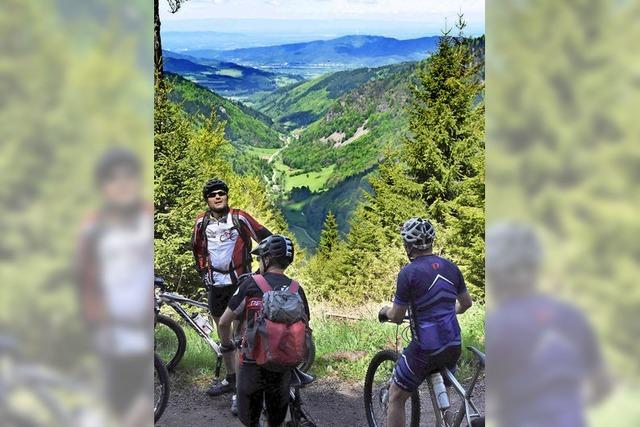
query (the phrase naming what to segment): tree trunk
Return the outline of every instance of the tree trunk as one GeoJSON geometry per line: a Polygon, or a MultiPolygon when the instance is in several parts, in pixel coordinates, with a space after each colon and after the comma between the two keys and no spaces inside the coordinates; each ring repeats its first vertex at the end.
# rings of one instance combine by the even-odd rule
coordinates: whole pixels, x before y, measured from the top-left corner
{"type": "Polygon", "coordinates": [[[154,79],[156,85],[161,84],[162,79],[163,75],[163,61],[160,29],[161,25],[159,13],[159,0],[154,0],[154,79]]]}

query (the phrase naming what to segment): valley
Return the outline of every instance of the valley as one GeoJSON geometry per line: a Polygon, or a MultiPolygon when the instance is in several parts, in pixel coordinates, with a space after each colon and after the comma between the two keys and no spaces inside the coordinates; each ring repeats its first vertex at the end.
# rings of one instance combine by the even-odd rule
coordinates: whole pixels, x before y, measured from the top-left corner
{"type": "Polygon", "coordinates": [[[437,42],[437,37],[404,41],[368,36],[352,36],[333,40],[223,51],[191,50],[188,55],[167,52],[166,70],[171,72],[174,89],[169,96],[189,113],[208,116],[213,112],[226,123],[225,134],[236,149],[232,155],[233,168],[238,173],[250,173],[262,178],[267,185],[271,200],[278,205],[301,246],[313,251],[317,245],[325,216],[332,210],[342,234],[349,231],[349,219],[363,192],[369,190],[368,178],[383,158],[400,146],[409,131],[405,111],[410,94],[409,89],[417,65],[415,61],[401,61],[409,58],[422,59],[437,42]],[[301,64],[305,67],[315,67],[321,59],[332,72],[319,74],[291,70],[301,64]],[[283,75],[278,63],[286,63],[292,73],[283,75]],[[335,71],[339,57],[347,69],[335,71]],[[298,62],[289,62],[291,55],[297,55],[298,62]],[[362,66],[363,62],[380,66],[362,66]]]}
{"type": "Polygon", "coordinates": [[[407,90],[406,84],[415,64],[408,63],[374,68],[368,68],[332,73],[277,89],[269,93],[257,92],[251,95],[250,102],[244,103],[219,96],[207,88],[177,75],[170,75],[175,88],[169,96],[191,114],[210,115],[212,111],[226,123],[225,133],[236,149],[233,163],[238,172],[250,171],[264,180],[301,246],[313,251],[317,244],[326,214],[331,210],[336,216],[341,233],[349,232],[349,216],[361,195],[368,187],[366,178],[383,156],[384,147],[397,145],[405,129],[405,121],[401,118],[407,90]]]}

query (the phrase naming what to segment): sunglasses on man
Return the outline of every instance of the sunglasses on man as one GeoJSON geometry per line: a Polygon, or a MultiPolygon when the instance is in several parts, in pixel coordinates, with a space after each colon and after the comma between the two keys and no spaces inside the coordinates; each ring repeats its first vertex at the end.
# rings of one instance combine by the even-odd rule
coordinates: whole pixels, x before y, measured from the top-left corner
{"type": "Polygon", "coordinates": [[[216,196],[223,197],[227,195],[227,192],[223,191],[215,191],[210,193],[209,193],[207,197],[209,198],[218,197],[216,196]]]}

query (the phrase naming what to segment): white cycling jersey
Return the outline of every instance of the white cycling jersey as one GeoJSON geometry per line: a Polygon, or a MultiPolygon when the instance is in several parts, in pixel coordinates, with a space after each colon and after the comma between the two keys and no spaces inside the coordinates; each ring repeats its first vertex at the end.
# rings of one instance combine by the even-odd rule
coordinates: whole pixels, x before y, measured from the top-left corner
{"type": "MultiPolygon", "coordinates": [[[[211,266],[215,269],[225,271],[229,270],[236,242],[239,237],[239,232],[234,227],[231,213],[230,213],[218,220],[212,216],[207,226],[206,234],[208,245],[207,244],[211,266]]],[[[220,287],[229,286],[232,282],[230,274],[212,271],[212,277],[214,286],[220,287]]]]}

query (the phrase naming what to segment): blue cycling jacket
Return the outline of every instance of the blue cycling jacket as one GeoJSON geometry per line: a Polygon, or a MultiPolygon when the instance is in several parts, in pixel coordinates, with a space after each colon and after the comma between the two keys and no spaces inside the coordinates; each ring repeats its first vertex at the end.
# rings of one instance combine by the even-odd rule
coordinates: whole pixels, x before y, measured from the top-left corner
{"type": "Polygon", "coordinates": [[[409,307],[411,315],[411,326],[414,340],[418,343],[420,348],[431,354],[435,354],[450,346],[461,344],[460,328],[455,314],[455,303],[458,295],[466,292],[466,285],[459,269],[453,262],[436,255],[419,256],[400,271],[397,281],[397,287],[394,304],[409,307]]]}

